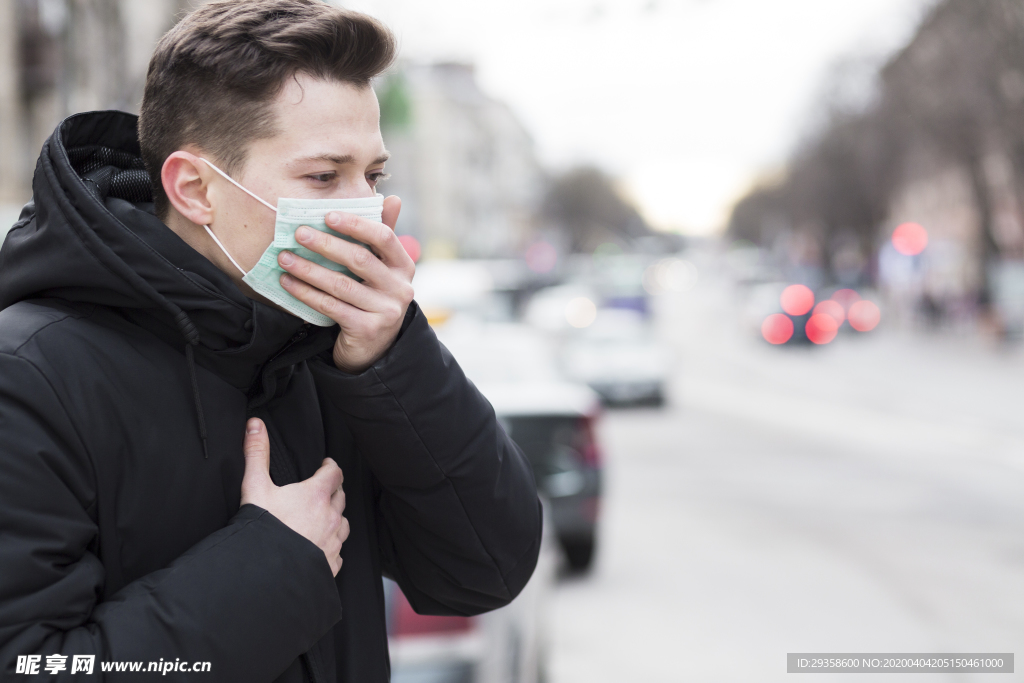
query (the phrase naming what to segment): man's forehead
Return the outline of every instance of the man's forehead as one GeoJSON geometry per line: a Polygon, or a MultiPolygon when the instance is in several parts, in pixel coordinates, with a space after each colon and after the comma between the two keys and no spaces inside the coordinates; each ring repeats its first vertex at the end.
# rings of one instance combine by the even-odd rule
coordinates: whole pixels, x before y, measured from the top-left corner
{"type": "Polygon", "coordinates": [[[341,118],[358,119],[375,118],[379,116],[379,106],[375,92],[369,84],[361,85],[331,80],[319,79],[300,73],[286,80],[274,99],[272,105],[278,115],[303,118],[341,118]]]}
{"type": "Polygon", "coordinates": [[[270,144],[288,165],[317,161],[337,164],[358,163],[383,163],[388,157],[379,129],[379,108],[372,88],[337,82],[320,80],[301,74],[287,82],[275,103],[278,134],[270,144]]]}

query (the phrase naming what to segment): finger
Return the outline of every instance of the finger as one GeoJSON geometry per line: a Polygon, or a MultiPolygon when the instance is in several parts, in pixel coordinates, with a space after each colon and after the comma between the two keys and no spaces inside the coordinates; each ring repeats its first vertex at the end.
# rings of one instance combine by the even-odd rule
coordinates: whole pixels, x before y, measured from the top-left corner
{"type": "Polygon", "coordinates": [[[328,539],[323,547],[324,552],[332,568],[335,573],[342,563],[340,553],[343,546],[343,539],[341,534],[345,533],[347,539],[347,520],[340,518],[337,527],[328,539]]]}
{"type": "MultiPolygon", "coordinates": [[[[346,266],[362,279],[373,281],[378,280],[388,272],[388,266],[376,255],[380,251],[368,242],[363,246],[330,234],[313,229],[307,226],[300,226],[295,233],[296,240],[303,246],[335,262],[346,266]]],[[[372,233],[391,232],[389,228],[379,223],[375,223],[346,214],[341,214],[359,221],[364,221],[373,227],[372,233]]]]}
{"type": "MultiPolygon", "coordinates": [[[[320,273],[326,281],[310,283],[339,298],[343,299],[364,310],[381,311],[381,300],[373,303],[360,296],[353,302],[341,296],[341,292],[364,293],[374,290],[378,290],[404,303],[403,310],[413,298],[412,279],[416,266],[396,236],[385,226],[346,214],[338,214],[333,214],[369,224],[374,230],[388,233],[389,239],[402,254],[403,266],[394,269],[365,248],[340,238],[303,226],[296,231],[296,239],[306,247],[337,263],[348,266],[351,271],[364,280],[364,283],[346,282],[340,278],[346,277],[326,268],[320,273]],[[352,285],[361,285],[366,289],[360,289],[352,285]]],[[[293,253],[283,251],[279,256],[279,262],[285,270],[305,267],[293,253]]],[[[307,280],[303,275],[299,274],[300,279],[307,280]]]]}
{"type": "Polygon", "coordinates": [[[331,506],[339,515],[343,514],[346,503],[346,495],[343,488],[339,487],[331,496],[331,506]]]}
{"type": "Polygon", "coordinates": [[[394,231],[396,226],[402,203],[401,199],[397,195],[392,195],[385,198],[383,203],[382,222],[394,231]]]}
{"type": "Polygon", "coordinates": [[[351,531],[350,524],[347,518],[342,517],[342,523],[340,528],[338,532],[338,537],[342,544],[347,540],[349,536],[351,531]]]}
{"type": "Polygon", "coordinates": [[[387,225],[341,212],[329,212],[326,217],[326,223],[329,228],[342,234],[348,235],[361,242],[370,246],[373,251],[380,256],[385,265],[408,272],[410,279],[415,266],[408,254],[402,246],[392,228],[387,225]]]}
{"type": "Polygon", "coordinates": [[[333,494],[341,486],[343,479],[343,473],[334,460],[330,458],[325,458],[321,466],[310,479],[316,482],[318,486],[322,487],[324,491],[333,494]]]}
{"type": "MultiPolygon", "coordinates": [[[[314,287],[363,310],[375,311],[382,303],[383,297],[381,293],[347,275],[334,271],[287,251],[282,251],[278,257],[279,264],[289,273],[314,287]]],[[[374,258],[378,265],[386,271],[386,267],[374,258]]],[[[364,248],[356,247],[365,252],[364,248]]]]}
{"type": "Polygon", "coordinates": [[[258,495],[273,485],[269,472],[270,451],[269,440],[265,424],[259,418],[251,418],[246,425],[246,432],[243,444],[243,451],[245,459],[245,469],[242,482],[242,500],[243,504],[253,497],[258,495]]]}
{"type": "Polygon", "coordinates": [[[304,282],[290,275],[286,274],[281,276],[280,281],[283,288],[293,296],[317,311],[325,315],[336,322],[344,328],[349,326],[354,316],[365,313],[360,309],[304,282]]]}

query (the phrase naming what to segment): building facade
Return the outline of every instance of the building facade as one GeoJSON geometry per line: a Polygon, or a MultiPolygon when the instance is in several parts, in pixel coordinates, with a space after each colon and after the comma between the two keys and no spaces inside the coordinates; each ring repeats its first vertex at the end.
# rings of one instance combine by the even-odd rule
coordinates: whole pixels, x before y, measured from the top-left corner
{"type": "Polygon", "coordinates": [[[62,118],[77,112],[104,109],[138,110],[150,56],[157,41],[174,23],[177,17],[201,1],[179,0],[5,0],[0,3],[0,204],[23,204],[29,197],[32,170],[42,144],[62,118]]]}
{"type": "Polygon", "coordinates": [[[393,178],[382,185],[382,192],[401,195],[404,203],[398,231],[414,235],[423,244],[425,255],[435,257],[496,257],[520,254],[533,231],[544,178],[530,136],[509,107],[485,94],[480,88],[471,65],[446,63],[427,65],[401,65],[377,87],[382,106],[382,127],[386,144],[393,155],[387,166],[393,178]]]}

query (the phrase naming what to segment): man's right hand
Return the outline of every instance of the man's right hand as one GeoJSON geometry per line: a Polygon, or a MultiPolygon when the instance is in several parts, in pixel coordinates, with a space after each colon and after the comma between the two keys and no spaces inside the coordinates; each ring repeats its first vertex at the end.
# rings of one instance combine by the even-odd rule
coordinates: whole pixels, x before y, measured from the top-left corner
{"type": "Polygon", "coordinates": [[[265,509],[290,528],[315,544],[325,553],[333,574],[337,575],[342,563],[340,550],[350,531],[348,520],[342,516],[345,505],[345,495],[342,487],[343,473],[333,459],[326,458],[314,475],[305,481],[279,487],[274,484],[269,473],[270,444],[266,428],[261,419],[253,418],[247,421],[244,444],[245,470],[241,488],[241,504],[252,504],[265,509]]]}

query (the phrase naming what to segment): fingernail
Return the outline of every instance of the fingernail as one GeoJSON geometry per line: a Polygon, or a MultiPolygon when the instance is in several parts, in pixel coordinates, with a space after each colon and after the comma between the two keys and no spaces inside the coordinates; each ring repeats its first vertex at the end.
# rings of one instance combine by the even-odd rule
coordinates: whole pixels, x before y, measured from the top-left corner
{"type": "Polygon", "coordinates": [[[290,252],[286,251],[282,251],[279,256],[279,261],[282,265],[286,266],[290,266],[294,263],[295,259],[294,255],[290,252]]]}
{"type": "Polygon", "coordinates": [[[312,230],[309,228],[304,226],[297,229],[296,234],[296,238],[301,242],[305,242],[309,241],[312,237],[312,230]]]}
{"type": "Polygon", "coordinates": [[[341,219],[339,212],[329,212],[326,217],[326,222],[330,224],[338,224],[341,219]]]}
{"type": "Polygon", "coordinates": [[[247,427],[247,434],[258,434],[260,431],[260,427],[259,423],[254,420],[250,421],[247,427]]]}
{"type": "Polygon", "coordinates": [[[291,286],[294,282],[293,278],[287,274],[283,274],[280,279],[282,286],[286,287],[291,286]]]}

